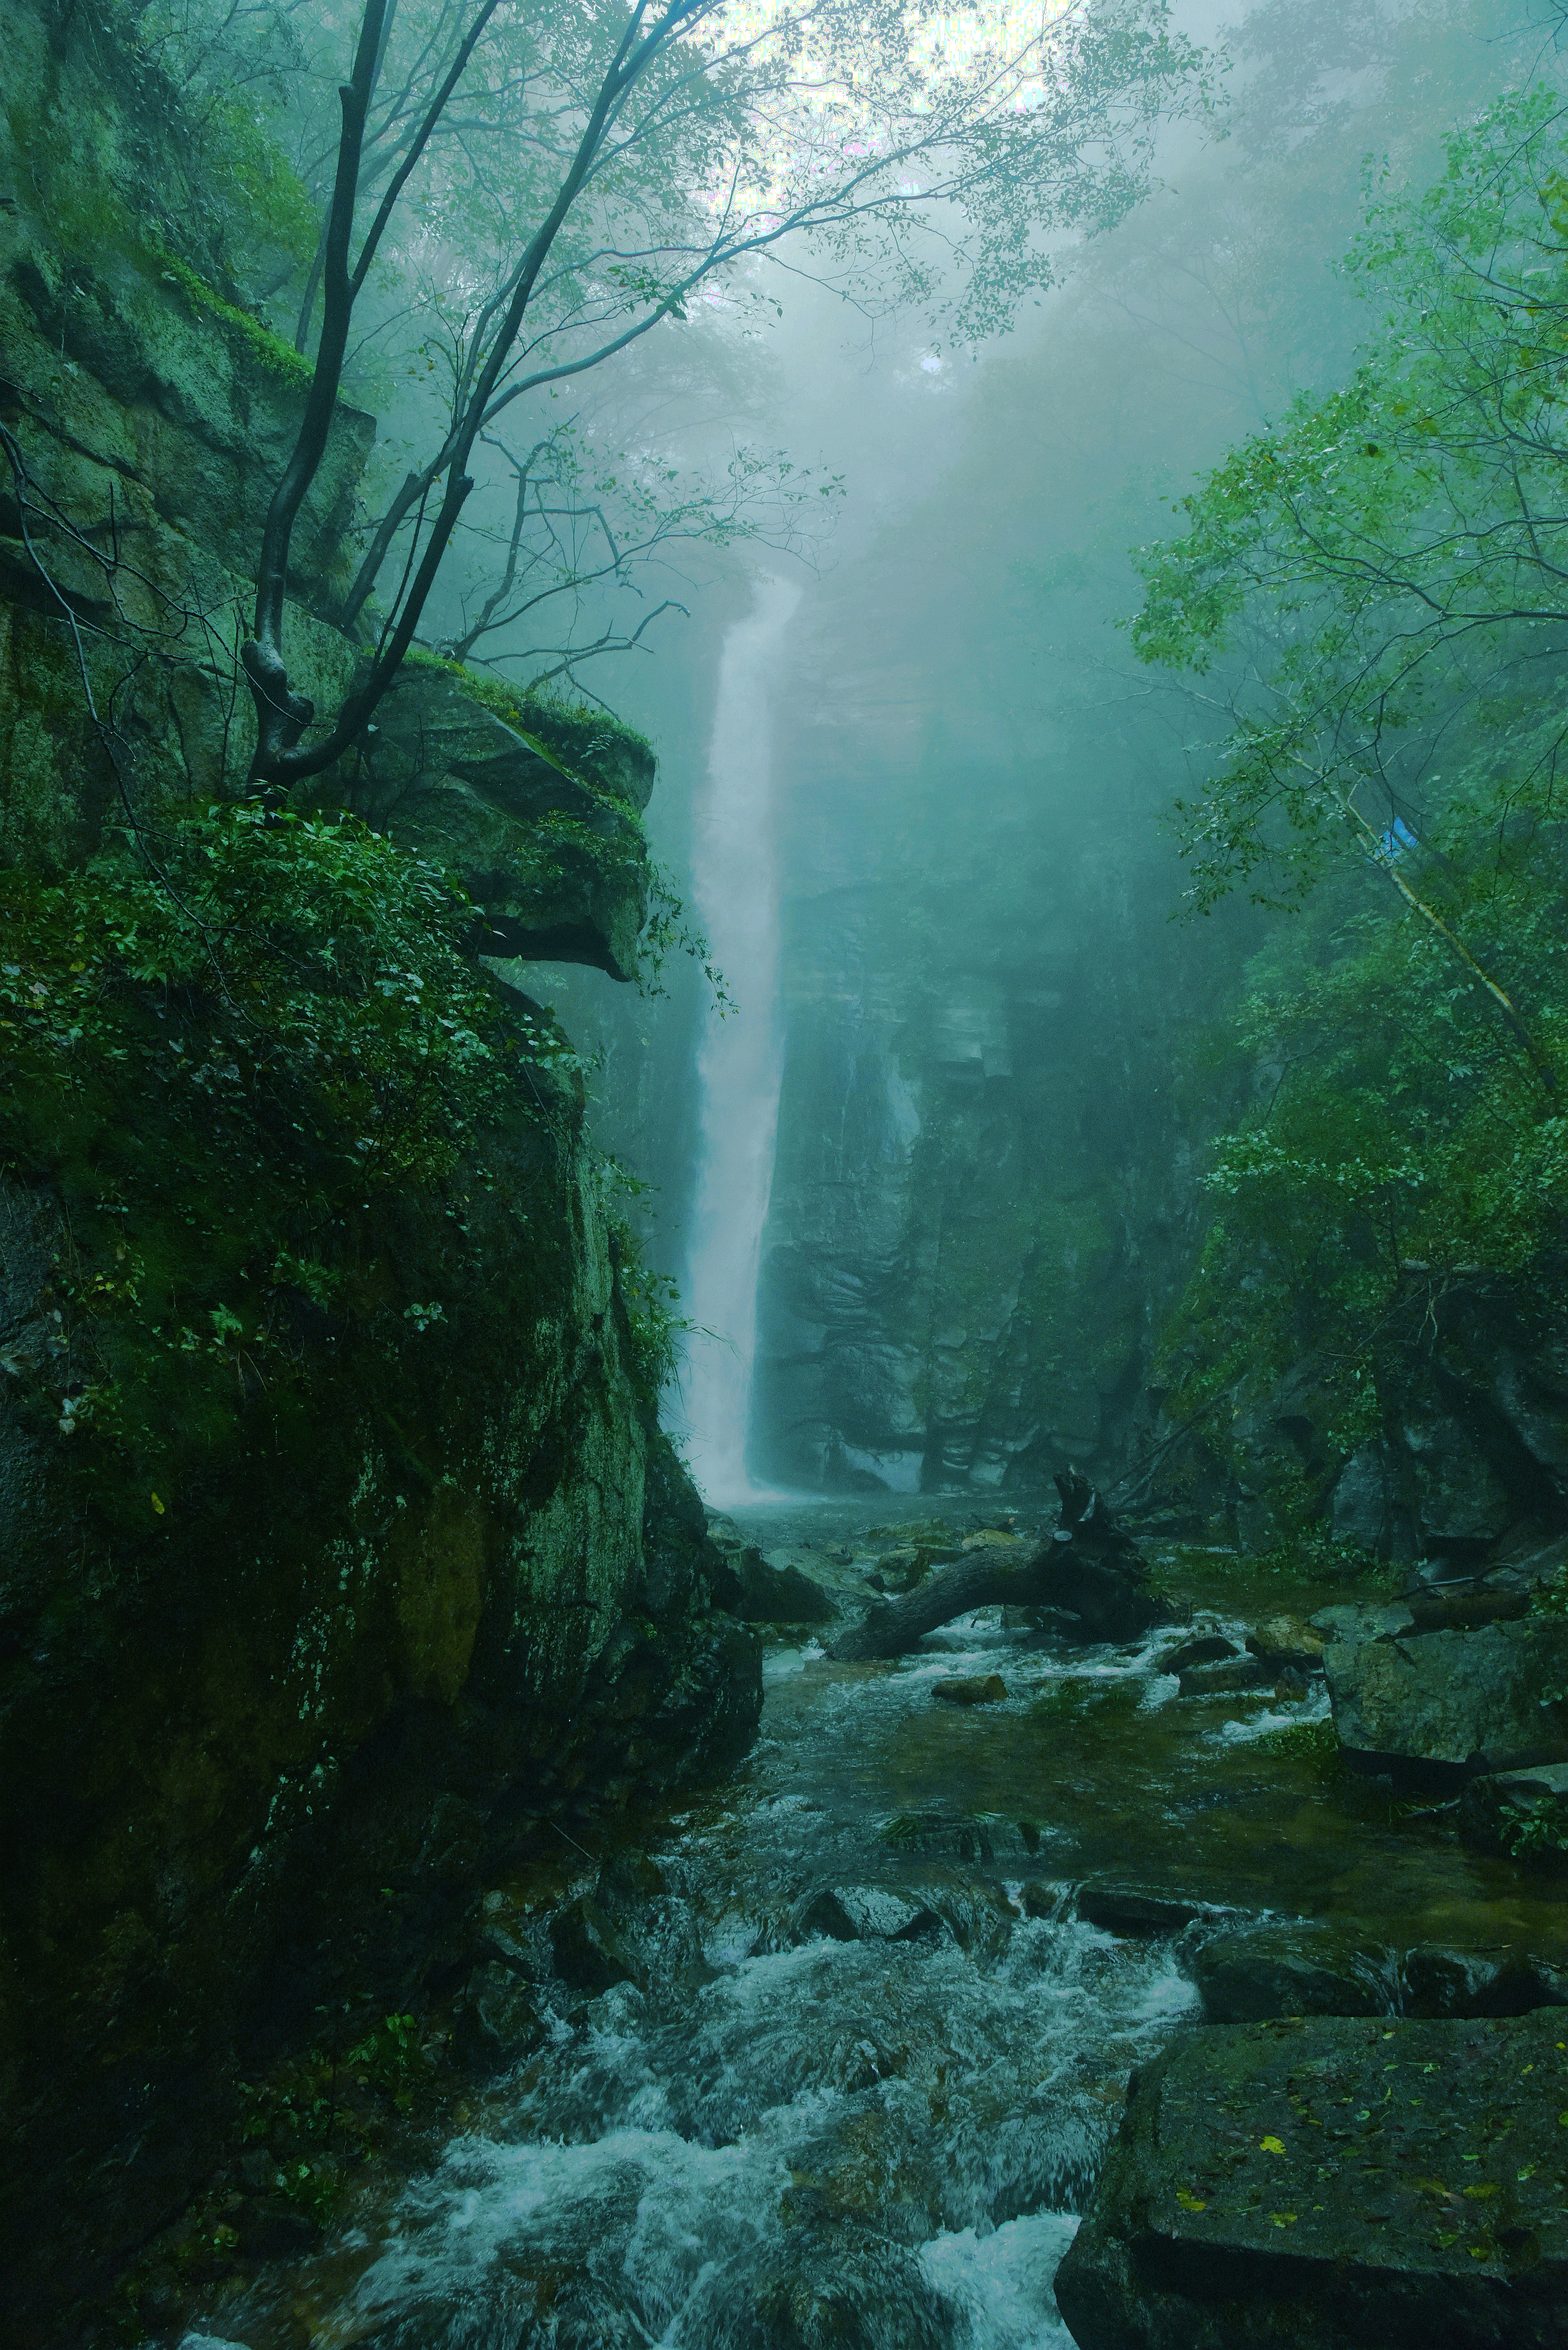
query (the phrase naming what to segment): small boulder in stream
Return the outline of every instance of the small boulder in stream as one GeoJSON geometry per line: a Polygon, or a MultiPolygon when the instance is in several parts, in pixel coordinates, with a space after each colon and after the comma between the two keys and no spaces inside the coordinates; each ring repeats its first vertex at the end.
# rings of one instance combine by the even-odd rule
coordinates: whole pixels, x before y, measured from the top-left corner
{"type": "Polygon", "coordinates": [[[1562,2350],[1568,2298],[1568,2213],[1562,2187],[1568,2067],[1561,2017],[1549,2013],[1479,2023],[1317,2018],[1185,2033],[1131,2082],[1120,2132],[1083,2224],[1054,2280],[1058,2307],[1080,2350],[1237,2350],[1237,2345],[1287,2344],[1294,2350],[1562,2350]]]}
{"type": "Polygon", "coordinates": [[[1270,1687],[1277,1677],[1275,1668],[1252,1656],[1235,1656],[1186,1669],[1179,1674],[1179,1693],[1181,1698],[1220,1695],[1270,1687]]]}
{"type": "Polygon", "coordinates": [[[1075,1903],[1078,1918],[1102,1930],[1128,1939],[1157,1939],[1176,1935],[1199,1919],[1218,1914],[1207,1905],[1127,1883],[1090,1879],[1080,1887],[1075,1903]]]}
{"type": "Polygon", "coordinates": [[[992,1673],[984,1676],[950,1676],[933,1683],[932,1698],[955,1706],[969,1707],[1003,1701],[1009,1694],[1001,1674],[992,1673]]]}
{"type": "Polygon", "coordinates": [[[1263,1620],[1246,1638],[1247,1652],[1277,1670],[1292,1668],[1304,1673],[1321,1669],[1325,1645],[1324,1636],[1298,1617],[1281,1615],[1263,1620]]]}
{"type": "Polygon", "coordinates": [[[942,1937],[943,1922],[938,1912],[927,1904],[888,1888],[875,1887],[844,1887],[824,1889],[809,1898],[794,1920],[792,1939],[798,1942],[824,1939],[840,1941],[920,1941],[942,1937]]]}
{"type": "Polygon", "coordinates": [[[1236,1658],[1240,1653],[1236,1643],[1224,1635],[1215,1633],[1190,1638],[1160,1657],[1156,1669],[1163,1674],[1179,1676],[1197,1668],[1236,1658]]]}

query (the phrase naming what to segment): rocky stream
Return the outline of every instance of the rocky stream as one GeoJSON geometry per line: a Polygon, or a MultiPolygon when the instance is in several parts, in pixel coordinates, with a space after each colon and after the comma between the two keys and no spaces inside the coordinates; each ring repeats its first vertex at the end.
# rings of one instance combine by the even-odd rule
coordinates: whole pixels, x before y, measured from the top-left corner
{"type": "Polygon", "coordinates": [[[254,2136],[182,2232],[143,2266],[144,2318],[161,2303],[181,2350],[540,2350],[667,2344],[683,2350],[949,2350],[1275,2340],[1548,2344],[1564,2341],[1568,1880],[1485,1844],[1451,1791],[1345,1766],[1323,1664],[1410,1613],[1388,1600],[1269,1575],[1221,1550],[1153,1551],[1171,1618],[1121,1647],[1075,1643],[1051,1617],[981,1609],[892,1662],[836,1662],[826,1651],[879,1591],[953,1558],[1026,1547],[1011,1523],[977,1526],[971,1503],[888,1529],[870,1502],[758,1507],[713,1526],[753,1613],[816,1617],[770,1625],[761,1738],[728,1783],[609,1849],[562,1830],[477,1905],[471,1970],[407,2048],[350,2051],[305,2123],[303,2100],[256,2098],[254,2136]],[[378,2086],[413,2112],[396,2143],[332,2120],[378,2086]],[[1053,2286],[1101,2175],[1100,2200],[1062,2281],[1069,2333],[1053,2286]],[[1148,2097],[1162,2094],[1178,2126],[1149,2124],[1148,2097]]]}

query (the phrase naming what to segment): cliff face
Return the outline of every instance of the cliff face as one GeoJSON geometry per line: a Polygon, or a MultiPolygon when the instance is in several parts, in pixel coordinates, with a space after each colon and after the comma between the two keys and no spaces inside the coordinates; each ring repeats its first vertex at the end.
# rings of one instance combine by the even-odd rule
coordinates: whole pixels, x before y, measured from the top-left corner
{"type": "MultiPolygon", "coordinates": [[[[325,820],[259,828],[207,804],[244,771],[248,723],[234,661],[250,597],[244,569],[303,396],[298,367],[223,290],[222,237],[189,167],[176,99],[88,12],[0,2],[8,125],[0,161],[0,341],[12,482],[0,504],[0,794],[5,976],[0,986],[0,1807],[5,1814],[0,2056],[8,2123],[0,2186],[16,2338],[58,2339],[67,2303],[175,2209],[212,2155],[242,2049],[334,1996],[406,2002],[472,1962],[467,1917],[484,1876],[561,1811],[614,1812],[720,1768],[750,1742],[761,1702],[756,1642],[712,1611],[702,1510],[653,1419],[652,1333],[628,1285],[569,1046],[544,1016],[464,962],[472,931],[437,868],[464,875],[503,954],[547,952],[630,970],[648,885],[638,814],[653,766],[635,737],[474,694],[441,664],[416,665],[399,687],[374,760],[329,781],[318,803],[357,806],[400,845],[325,820]],[[195,920],[220,867],[231,890],[220,930],[195,920]]],[[[299,537],[290,645],[325,701],[359,658],[328,619],[372,420],[343,411],[299,537]]]]}
{"type": "Polygon", "coordinates": [[[1277,1378],[1234,1357],[1199,1424],[1168,1404],[1183,1364],[1171,1340],[1218,1209],[1204,1183],[1213,1136],[1243,1112],[1249,1078],[1267,1100],[1279,1068],[1241,1071],[1220,1052],[1265,916],[1231,905],[1208,924],[1173,921],[1182,875],[1160,836],[1161,745],[1135,700],[1109,718],[1028,726],[941,669],[910,666],[898,642],[902,580],[886,577],[853,615],[828,607],[798,647],[777,758],[790,776],[784,1076],[760,1290],[752,1465],[769,1482],[1038,1494],[1070,1463],[1177,1530],[1264,1549],[1311,1526],[1386,1558],[1477,1560],[1519,1527],[1568,1524],[1568,1400],[1558,1301],[1477,1269],[1451,1277],[1412,1263],[1380,1321],[1382,1429],[1346,1434],[1307,1349],[1277,1378]]]}
{"type": "Polygon", "coordinates": [[[1210,941],[1162,919],[1175,877],[1107,743],[1097,773],[1080,776],[1037,747],[1010,756],[979,722],[958,741],[942,725],[953,686],[887,663],[875,701],[836,650],[831,616],[799,650],[794,723],[783,749],[803,810],[786,856],[799,884],[786,911],[786,1045],[778,1156],[763,1257],[754,1435],[758,1472],[786,1482],[1038,1492],[1069,1462],[1109,1483],[1150,1439],[1159,1403],[1150,1389],[1158,1334],[1199,1231],[1202,1135],[1179,1103],[1172,1077],[1194,1026],[1217,1002],[1227,971],[1210,941]]]}

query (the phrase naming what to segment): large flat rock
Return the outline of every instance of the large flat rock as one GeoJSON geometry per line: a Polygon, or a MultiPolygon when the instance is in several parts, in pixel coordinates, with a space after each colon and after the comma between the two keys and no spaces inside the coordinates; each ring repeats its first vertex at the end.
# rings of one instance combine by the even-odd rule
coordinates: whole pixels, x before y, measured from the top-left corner
{"type": "Polygon", "coordinates": [[[1563,2350],[1568,2325],[1568,2026],[1560,2010],[1500,2020],[1463,2022],[1323,2017],[1189,2031],[1133,2080],[1120,2132],[1087,2216],[1055,2280],[1060,2312],[1082,2350],[1224,2350],[1282,2344],[1304,2350],[1563,2350]]]}
{"type": "Polygon", "coordinates": [[[1442,1631],[1370,1640],[1334,1640],[1325,1652],[1324,1666],[1337,1733],[1347,1760],[1358,1767],[1441,1788],[1476,1773],[1568,1760],[1568,1730],[1563,1709],[1543,1701],[1548,1690],[1568,1683],[1568,1620],[1538,1617],[1490,1624],[1470,1631],[1442,1631]]]}

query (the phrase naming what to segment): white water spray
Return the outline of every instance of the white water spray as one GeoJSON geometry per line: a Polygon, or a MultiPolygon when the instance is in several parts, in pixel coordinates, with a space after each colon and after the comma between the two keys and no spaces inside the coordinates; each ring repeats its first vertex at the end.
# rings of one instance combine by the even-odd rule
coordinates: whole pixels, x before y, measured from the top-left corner
{"type": "Polygon", "coordinates": [[[800,599],[801,588],[784,578],[760,578],[753,611],[728,630],[722,653],[706,792],[696,815],[694,905],[738,1009],[722,1020],[711,1010],[700,1052],[701,1159],[685,1294],[686,1309],[699,1328],[691,1337],[684,1384],[689,1461],[699,1487],[711,1502],[733,1502],[753,1492],[745,1463],[756,1334],[756,1296],[761,1244],[772,1180],[783,1059],[778,892],[772,816],[769,692],[787,627],[800,599]]]}

